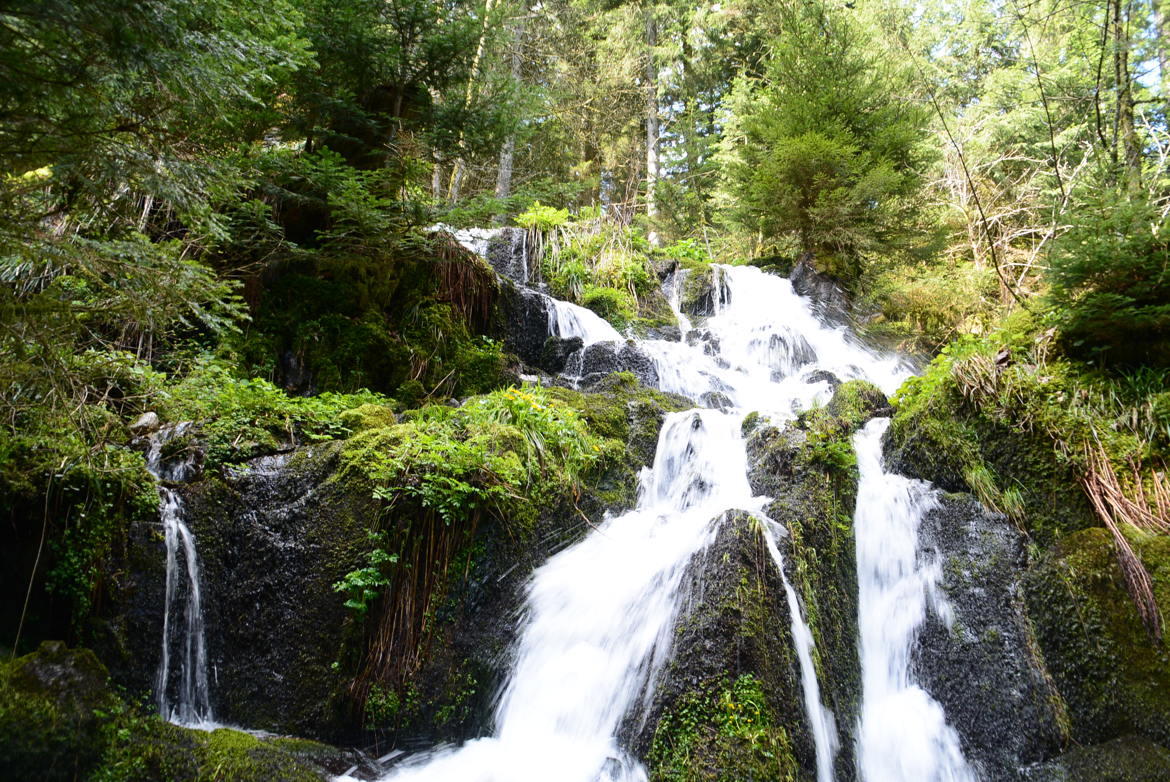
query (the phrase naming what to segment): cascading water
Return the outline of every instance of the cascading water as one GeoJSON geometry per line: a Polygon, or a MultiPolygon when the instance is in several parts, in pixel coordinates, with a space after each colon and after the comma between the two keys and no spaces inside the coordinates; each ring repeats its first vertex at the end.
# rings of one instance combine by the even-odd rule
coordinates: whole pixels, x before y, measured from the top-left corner
{"type": "Polygon", "coordinates": [[[912,644],[929,608],[948,620],[951,611],[936,589],[941,570],[937,558],[922,556],[918,550],[918,528],[923,515],[938,503],[930,485],[884,471],[881,464],[881,439],[890,419],[875,419],[854,437],[860,475],[855,517],[855,534],[859,588],[860,649],[863,681],[862,708],[858,732],[858,763],[863,781],[912,780],[919,782],[974,782],[976,776],[963,757],[957,733],[948,725],[941,705],[916,683],[910,669],[912,644]]]}
{"type": "Polygon", "coordinates": [[[181,425],[157,432],[151,439],[146,461],[148,471],[159,481],[160,513],[166,548],[166,579],[161,658],[156,678],[156,699],[160,715],[172,722],[189,727],[211,727],[216,725],[211,705],[200,575],[195,539],[185,522],[182,498],[178,492],[164,485],[163,481],[182,481],[190,476],[192,460],[164,461],[162,452],[165,442],[186,432],[186,425],[181,425]],[[175,621],[179,603],[183,603],[183,620],[181,626],[175,621]],[[178,651],[178,671],[172,671],[172,653],[178,651]],[[170,694],[175,673],[177,677],[174,701],[170,694]]]}
{"type": "MultiPolygon", "coordinates": [[[[636,509],[606,520],[580,542],[549,559],[531,578],[512,667],[496,708],[494,735],[420,755],[395,768],[386,779],[404,780],[633,782],[646,779],[645,770],[618,744],[618,728],[639,702],[648,700],[656,674],[668,658],[683,575],[694,556],[713,540],[719,520],[732,508],[759,514],[768,498],[751,496],[741,427],[744,414],[755,409],[780,420],[829,395],[829,383],[807,376],[824,369],[844,379],[865,377],[891,393],[909,373],[895,360],[881,358],[850,342],[842,331],[821,323],[787,281],[748,267],[715,267],[712,317],[681,341],[633,340],[631,345],[654,361],[662,388],[699,400],[712,391],[726,394],[725,410],[698,409],[669,416],[661,429],[654,466],[643,473],[636,509]]],[[[812,638],[796,594],[784,579],[820,782],[832,780],[837,738],[832,716],[823,706],[812,658],[812,638]]],[[[608,324],[564,317],[581,309],[553,300],[556,314],[549,331],[558,337],[580,336],[586,344],[622,339],[608,324]]],[[[762,521],[777,568],[784,569],[771,527],[762,521]]]]}
{"type": "Polygon", "coordinates": [[[619,517],[609,518],[580,543],[552,557],[534,575],[528,590],[526,613],[513,668],[496,710],[496,736],[472,741],[457,750],[442,751],[397,770],[393,779],[490,780],[588,782],[645,780],[642,767],[616,744],[617,727],[666,660],[681,581],[691,557],[712,539],[715,519],[728,507],[755,506],[748,483],[738,417],[711,410],[696,410],[670,415],[662,428],[655,465],[642,476],[638,508],[619,517]]]}
{"type": "Polygon", "coordinates": [[[550,328],[554,335],[564,339],[581,338],[585,346],[607,341],[620,341],[624,338],[605,320],[589,309],[568,302],[548,297],[550,328]]]}

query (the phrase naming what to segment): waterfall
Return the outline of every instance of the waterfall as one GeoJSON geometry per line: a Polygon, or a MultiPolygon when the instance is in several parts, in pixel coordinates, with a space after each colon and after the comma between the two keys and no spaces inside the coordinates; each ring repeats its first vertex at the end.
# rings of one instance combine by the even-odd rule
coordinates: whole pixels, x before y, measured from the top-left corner
{"type": "Polygon", "coordinates": [[[625,339],[608,322],[592,311],[584,307],[548,296],[549,326],[552,335],[565,339],[580,337],[586,346],[600,342],[611,341],[621,341],[625,339]]]}
{"type": "Polygon", "coordinates": [[[166,578],[161,655],[156,678],[156,700],[160,715],[174,723],[190,727],[216,727],[210,701],[210,691],[199,565],[194,536],[185,523],[183,502],[179,492],[164,485],[164,481],[181,481],[189,478],[194,469],[193,458],[175,461],[164,460],[162,450],[167,442],[186,433],[188,424],[164,428],[151,437],[146,459],[148,471],[159,481],[160,513],[166,549],[166,578]],[[172,670],[171,657],[178,650],[178,670],[172,670]],[[174,701],[170,696],[175,673],[178,680],[174,701]],[[180,603],[183,608],[182,624],[176,621],[180,603]]]}
{"type": "Polygon", "coordinates": [[[918,527],[925,513],[938,503],[930,485],[884,471],[881,464],[881,439],[890,419],[875,419],[854,437],[860,475],[855,518],[855,534],[859,588],[860,649],[862,672],[862,707],[858,730],[858,761],[862,781],[913,780],[917,782],[975,782],[976,776],[963,757],[957,733],[948,725],[942,707],[915,682],[911,669],[911,652],[915,636],[930,608],[947,621],[951,610],[936,588],[941,568],[937,558],[918,551],[918,527]]]}
{"type": "Polygon", "coordinates": [[[781,529],[760,515],[769,498],[751,495],[742,423],[747,412],[759,411],[779,423],[831,395],[827,372],[843,380],[864,377],[891,394],[909,374],[906,364],[861,347],[841,328],[821,321],[788,281],[751,267],[715,266],[712,271],[712,313],[696,329],[680,310],[683,273],[675,273],[669,298],[683,333],[681,341],[624,339],[606,322],[586,309],[549,298],[550,333],[564,338],[580,337],[586,346],[610,342],[640,354],[657,372],[659,388],[690,398],[703,407],[667,416],[659,435],[655,463],[641,474],[637,506],[627,513],[606,519],[584,539],[550,558],[530,578],[509,672],[495,708],[493,735],[415,755],[394,768],[385,779],[477,782],[643,782],[646,770],[618,742],[622,721],[650,701],[656,676],[669,658],[684,576],[695,555],[709,545],[729,510],[742,509],[759,517],[767,547],[783,581],[800,671],[804,705],[814,741],[818,782],[831,782],[838,741],[834,716],[823,704],[813,658],[813,638],[795,590],[789,584],[776,538],[781,529]]]}

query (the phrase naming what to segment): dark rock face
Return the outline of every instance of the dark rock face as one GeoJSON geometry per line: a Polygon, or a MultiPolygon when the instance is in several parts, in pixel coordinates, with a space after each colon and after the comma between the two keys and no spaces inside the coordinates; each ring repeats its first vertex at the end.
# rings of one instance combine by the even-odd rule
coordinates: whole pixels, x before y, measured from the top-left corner
{"type": "Polygon", "coordinates": [[[486,257],[489,263],[498,274],[522,286],[528,285],[539,278],[539,269],[530,269],[527,236],[525,229],[516,227],[506,227],[500,229],[488,242],[486,257]]]}
{"type": "Polygon", "coordinates": [[[377,509],[372,497],[347,491],[341,483],[329,480],[337,468],[339,446],[333,443],[301,449],[295,453],[255,459],[228,480],[204,480],[186,492],[188,522],[197,541],[202,567],[213,706],[218,717],[228,722],[285,733],[332,739],[338,737],[342,715],[335,712],[338,680],[329,667],[338,654],[346,610],[331,586],[364,563],[367,530],[375,524],[377,509]]]}
{"type": "Polygon", "coordinates": [[[551,336],[547,338],[541,354],[539,368],[551,374],[556,375],[563,371],[569,357],[574,353],[582,348],[584,344],[580,337],[574,337],[567,339],[551,336]]]}
{"type": "Polygon", "coordinates": [[[520,287],[506,279],[501,281],[499,320],[496,335],[503,339],[506,348],[526,363],[535,366],[540,365],[545,343],[551,333],[550,316],[547,297],[531,289],[520,287]]]}
{"type": "Polygon", "coordinates": [[[711,266],[707,273],[688,272],[684,275],[682,283],[681,311],[691,317],[702,318],[716,314],[722,307],[726,307],[731,302],[731,292],[723,277],[722,270],[716,266],[711,266]]]}
{"type": "Polygon", "coordinates": [[[927,514],[920,527],[919,544],[926,557],[938,551],[944,573],[938,587],[955,615],[950,627],[935,613],[929,613],[913,652],[913,669],[925,689],[943,706],[949,723],[958,731],[966,757],[982,769],[982,778],[999,780],[1016,779],[1020,767],[1048,758],[1060,750],[1067,738],[1061,728],[1062,702],[1045,670],[1028,617],[1021,586],[1026,560],[1023,536],[1004,516],[987,512],[971,495],[944,495],[939,506],[927,514]]]}
{"type": "Polygon", "coordinates": [[[656,387],[658,383],[658,374],[653,360],[632,343],[602,342],[587,346],[581,353],[579,362],[568,367],[569,372],[579,377],[579,387],[586,391],[614,372],[630,372],[644,385],[656,387]]]}
{"type": "Polygon", "coordinates": [[[819,272],[813,267],[809,258],[803,256],[793,267],[789,277],[794,290],[799,294],[812,299],[818,312],[827,320],[838,323],[850,323],[852,319],[852,306],[848,296],[832,278],[819,272]]]}
{"type": "Polygon", "coordinates": [[[1023,778],[1029,782],[1163,782],[1170,778],[1170,750],[1141,737],[1129,736],[1094,746],[1078,747],[1048,762],[1023,770],[1023,778]]]}

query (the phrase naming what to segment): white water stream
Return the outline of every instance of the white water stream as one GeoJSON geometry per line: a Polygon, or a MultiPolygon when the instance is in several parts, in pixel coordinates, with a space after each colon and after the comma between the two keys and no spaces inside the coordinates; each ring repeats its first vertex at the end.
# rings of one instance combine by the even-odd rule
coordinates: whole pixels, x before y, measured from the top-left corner
{"type": "Polygon", "coordinates": [[[162,455],[163,446],[169,440],[186,432],[186,424],[159,431],[151,437],[147,458],[147,470],[159,481],[160,513],[166,549],[166,580],[160,664],[156,676],[156,700],[160,715],[176,724],[204,729],[220,727],[215,721],[210,701],[210,691],[199,563],[194,537],[185,522],[182,498],[176,490],[163,485],[163,481],[181,481],[187,479],[192,468],[191,460],[166,463],[162,455]],[[172,655],[177,652],[178,671],[172,671],[172,655]],[[178,621],[180,603],[182,607],[182,622],[178,621]],[[177,673],[177,685],[171,684],[177,673]]]}
{"type": "Polygon", "coordinates": [[[858,764],[862,779],[871,782],[975,782],[976,776],[963,757],[957,733],[948,725],[942,707],[913,679],[910,656],[915,635],[925,620],[928,607],[948,622],[951,610],[936,588],[940,573],[939,559],[919,553],[918,528],[924,514],[937,505],[935,493],[929,484],[886,472],[881,465],[881,438],[890,420],[876,418],[854,437],[860,473],[855,519],[855,534],[859,588],[860,649],[863,679],[862,708],[858,732],[858,764]]]}
{"type": "MultiPolygon", "coordinates": [[[[831,396],[826,371],[841,379],[865,378],[891,394],[910,373],[897,358],[880,356],[854,342],[844,328],[824,325],[786,280],[750,267],[715,267],[712,314],[696,330],[678,309],[685,275],[677,275],[669,295],[685,340],[631,340],[654,363],[662,390],[679,393],[701,404],[717,397],[723,410],[699,409],[668,416],[661,430],[654,467],[643,471],[636,509],[607,519],[581,541],[552,557],[532,575],[511,669],[497,703],[494,735],[416,755],[393,769],[384,779],[485,782],[642,782],[647,772],[618,742],[621,722],[651,700],[655,678],[669,657],[683,577],[692,558],[713,540],[720,522],[732,508],[747,510],[760,520],[769,551],[783,579],[802,682],[804,706],[814,740],[818,782],[831,782],[838,741],[834,716],[824,707],[813,661],[814,643],[797,595],[787,579],[777,541],[783,529],[761,515],[768,498],[753,496],[746,478],[747,464],[741,426],[745,413],[758,410],[778,423],[831,396]]],[[[917,518],[931,496],[924,486],[881,472],[879,457],[881,424],[872,424],[856,439],[862,475],[857,514],[864,703],[858,742],[862,778],[870,782],[974,781],[940,707],[910,680],[907,655],[938,573],[915,558],[917,518]]],[[[563,337],[580,336],[586,344],[623,339],[606,323],[574,306],[553,300],[550,332],[563,337]]]]}

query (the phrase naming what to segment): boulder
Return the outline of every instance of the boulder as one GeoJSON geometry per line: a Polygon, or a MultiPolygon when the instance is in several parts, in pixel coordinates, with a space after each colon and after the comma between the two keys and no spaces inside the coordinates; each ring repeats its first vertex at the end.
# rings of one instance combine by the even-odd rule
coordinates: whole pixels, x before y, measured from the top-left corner
{"type": "Polygon", "coordinates": [[[160,428],[161,424],[159,416],[153,411],[145,412],[129,426],[129,430],[132,436],[137,437],[147,436],[156,432],[160,428]]]}

